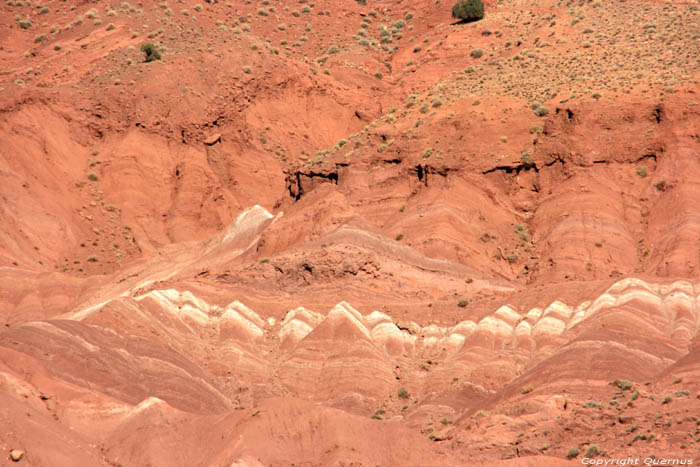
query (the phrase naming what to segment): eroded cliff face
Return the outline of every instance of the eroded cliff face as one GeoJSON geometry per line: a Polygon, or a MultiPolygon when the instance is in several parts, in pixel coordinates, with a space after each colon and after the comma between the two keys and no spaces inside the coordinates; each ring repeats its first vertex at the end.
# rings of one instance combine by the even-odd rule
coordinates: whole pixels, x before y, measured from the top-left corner
{"type": "Polygon", "coordinates": [[[700,388],[698,357],[700,240],[700,117],[697,56],[698,7],[675,2],[488,3],[484,20],[463,25],[450,19],[450,6],[417,0],[339,3],[331,1],[193,4],[8,2],[1,7],[0,88],[0,271],[0,455],[30,465],[515,465],[565,465],[597,450],[600,456],[693,459],[698,455],[700,388]],[[140,46],[151,41],[163,58],[146,63],[140,46]]]}

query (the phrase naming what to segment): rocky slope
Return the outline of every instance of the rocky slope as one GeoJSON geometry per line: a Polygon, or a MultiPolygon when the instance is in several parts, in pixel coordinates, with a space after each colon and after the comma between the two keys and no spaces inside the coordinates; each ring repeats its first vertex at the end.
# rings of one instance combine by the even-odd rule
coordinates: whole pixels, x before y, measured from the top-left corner
{"type": "Polygon", "coordinates": [[[227,465],[573,465],[585,457],[696,460],[700,451],[700,376],[698,334],[700,327],[699,74],[700,7],[694,2],[632,1],[620,2],[488,1],[483,21],[454,23],[449,5],[424,0],[335,2],[75,2],[10,0],[0,6],[0,331],[0,457],[28,465],[227,465]],[[162,59],[146,62],[142,44],[153,43],[162,59]]]}

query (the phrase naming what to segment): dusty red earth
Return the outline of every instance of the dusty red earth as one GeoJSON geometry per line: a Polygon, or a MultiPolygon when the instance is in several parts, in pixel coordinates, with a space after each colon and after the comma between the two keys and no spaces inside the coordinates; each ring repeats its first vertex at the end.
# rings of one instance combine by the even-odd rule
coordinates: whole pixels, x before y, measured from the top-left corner
{"type": "Polygon", "coordinates": [[[558,466],[631,457],[659,466],[700,462],[700,5],[692,1],[488,1],[484,20],[460,24],[451,18],[451,4],[433,0],[140,2],[9,0],[0,5],[0,465],[47,466],[558,466]],[[162,59],[146,62],[142,44],[153,43],[162,59]]]}

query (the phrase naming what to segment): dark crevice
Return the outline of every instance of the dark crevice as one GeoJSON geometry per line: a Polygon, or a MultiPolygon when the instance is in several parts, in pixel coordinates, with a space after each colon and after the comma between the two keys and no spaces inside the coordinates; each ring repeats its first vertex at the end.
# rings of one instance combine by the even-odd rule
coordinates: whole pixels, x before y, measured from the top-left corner
{"type": "Polygon", "coordinates": [[[337,172],[323,173],[309,172],[308,174],[304,174],[310,177],[316,177],[329,180],[335,184],[337,185],[338,181],[338,176],[337,172]]]}
{"type": "Polygon", "coordinates": [[[314,171],[304,172],[298,171],[287,176],[287,188],[290,197],[297,201],[306,193],[312,190],[317,184],[329,182],[338,185],[338,172],[312,172],[314,171]]]}
{"type": "Polygon", "coordinates": [[[298,172],[292,176],[287,179],[287,188],[291,197],[296,201],[300,200],[302,193],[300,187],[300,173],[298,172]]]}
{"type": "Polygon", "coordinates": [[[555,115],[557,115],[563,110],[565,111],[567,119],[572,122],[574,115],[573,111],[568,108],[563,109],[557,107],[555,110],[555,115]]]}
{"type": "Polygon", "coordinates": [[[182,144],[187,144],[187,142],[185,134],[185,129],[181,129],[181,140],[182,144]]]}
{"type": "Polygon", "coordinates": [[[651,159],[655,162],[657,162],[657,155],[654,153],[646,153],[648,154],[644,154],[638,158],[635,162],[640,162],[647,159],[651,159]]]}
{"type": "Polygon", "coordinates": [[[391,159],[386,159],[382,162],[389,164],[399,164],[403,161],[402,160],[398,158],[395,158],[391,159]]]}
{"type": "Polygon", "coordinates": [[[427,187],[427,175],[424,170],[423,166],[417,164],[416,169],[417,177],[419,181],[422,181],[427,187]]]}
{"type": "MultiPolygon", "coordinates": [[[[497,166],[482,172],[484,175],[498,171],[506,172],[504,173],[509,174],[513,174],[517,175],[524,170],[526,171],[531,169],[538,173],[539,171],[538,167],[533,163],[524,163],[512,166],[497,166]]],[[[551,165],[550,163],[546,165],[551,165]]],[[[553,163],[557,161],[555,160],[553,163]]]]}
{"type": "Polygon", "coordinates": [[[653,111],[653,116],[658,126],[663,118],[663,112],[661,107],[660,106],[656,106],[653,111]]]}
{"type": "Polygon", "coordinates": [[[426,186],[428,186],[428,175],[430,174],[439,175],[445,179],[450,171],[450,167],[441,167],[437,168],[429,165],[418,165],[414,168],[419,182],[421,182],[426,186]]]}
{"type": "MultiPolygon", "coordinates": [[[[545,163],[545,166],[549,167],[557,163],[558,162],[562,164],[563,165],[565,164],[565,160],[559,155],[557,154],[553,154],[551,155],[555,157],[554,158],[553,160],[547,163],[545,163]]],[[[538,171],[538,170],[535,166],[535,170],[538,171]]]]}

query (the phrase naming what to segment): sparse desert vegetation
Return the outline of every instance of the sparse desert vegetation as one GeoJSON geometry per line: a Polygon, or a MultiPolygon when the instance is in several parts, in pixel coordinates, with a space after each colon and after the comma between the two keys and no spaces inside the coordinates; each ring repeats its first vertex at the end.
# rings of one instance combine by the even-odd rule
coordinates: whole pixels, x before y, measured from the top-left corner
{"type": "Polygon", "coordinates": [[[455,465],[531,457],[533,462],[621,459],[633,453],[656,459],[697,457],[700,435],[696,342],[699,209],[694,188],[699,171],[698,7],[692,2],[594,1],[498,2],[334,1],[79,2],[10,0],[3,3],[0,73],[1,136],[0,285],[0,397],[8,430],[0,445],[11,461],[63,465],[179,465],[253,462],[306,464],[339,458],[354,465],[455,465]]]}

